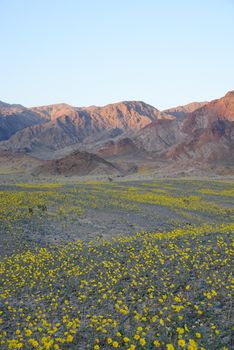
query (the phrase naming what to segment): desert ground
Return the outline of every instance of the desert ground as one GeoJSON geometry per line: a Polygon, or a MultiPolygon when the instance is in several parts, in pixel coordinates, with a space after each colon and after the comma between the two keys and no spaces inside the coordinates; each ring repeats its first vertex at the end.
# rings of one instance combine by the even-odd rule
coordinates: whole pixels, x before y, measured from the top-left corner
{"type": "Polygon", "coordinates": [[[231,349],[233,344],[232,331],[233,307],[232,302],[233,213],[233,179],[221,177],[183,177],[172,178],[135,175],[124,177],[91,176],[85,177],[24,178],[11,173],[1,174],[0,199],[0,298],[1,302],[0,321],[0,339],[1,349],[151,349],[231,349]]]}

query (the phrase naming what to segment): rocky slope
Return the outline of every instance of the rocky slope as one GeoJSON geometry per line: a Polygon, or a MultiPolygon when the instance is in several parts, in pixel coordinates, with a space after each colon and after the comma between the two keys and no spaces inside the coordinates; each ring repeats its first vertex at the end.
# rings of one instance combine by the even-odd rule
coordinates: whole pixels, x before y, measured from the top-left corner
{"type": "Polygon", "coordinates": [[[222,98],[210,102],[190,113],[186,113],[182,118],[176,118],[173,120],[159,120],[148,125],[139,131],[133,141],[139,147],[143,148],[148,152],[165,159],[194,159],[210,161],[225,160],[230,161],[233,159],[234,135],[234,92],[229,92],[222,98]]]}
{"type": "Polygon", "coordinates": [[[153,121],[162,118],[169,118],[172,116],[160,112],[155,108],[142,102],[131,101],[133,102],[123,102],[109,105],[102,107],[97,107],[93,106],[85,108],[78,108],[63,104],[33,108],[30,112],[34,113],[44,120],[47,120],[43,124],[32,126],[18,132],[1,146],[11,150],[24,151],[32,152],[43,147],[52,150],[61,149],[67,146],[77,144],[87,143],[102,140],[112,139],[124,133],[125,135],[142,128],[153,121]]]}
{"type": "Polygon", "coordinates": [[[167,156],[170,158],[186,157],[213,161],[222,160],[230,161],[233,159],[234,139],[234,92],[228,92],[223,98],[212,101],[201,108],[187,115],[181,126],[181,131],[184,136],[177,145],[167,152],[167,156]]]}
{"type": "Polygon", "coordinates": [[[115,175],[121,174],[121,170],[119,169],[111,163],[94,154],[86,152],[79,152],[77,151],[63,158],[44,161],[43,164],[34,169],[33,174],[36,175],[51,175],[74,176],[80,176],[96,174],[115,175]]]}
{"type": "Polygon", "coordinates": [[[234,91],[230,91],[223,97],[210,102],[194,103],[169,109],[163,112],[143,102],[132,101],[113,104],[101,107],[92,106],[88,107],[74,107],[64,104],[45,106],[28,109],[19,105],[8,105],[0,102],[0,119],[5,121],[16,120],[6,133],[7,127],[0,127],[0,131],[6,140],[0,141],[0,149],[14,152],[19,151],[34,154],[41,151],[42,157],[49,159],[57,157],[63,158],[75,150],[97,154],[102,157],[109,158],[123,157],[134,160],[138,158],[165,161],[173,160],[207,162],[225,162],[233,164],[234,158],[233,154],[234,144],[234,91]]]}
{"type": "Polygon", "coordinates": [[[136,156],[141,151],[131,139],[126,137],[127,138],[122,138],[118,140],[112,140],[108,141],[101,146],[101,147],[97,149],[96,153],[101,156],[106,157],[120,156],[127,155],[131,154],[136,156]]]}
{"type": "Polygon", "coordinates": [[[36,125],[44,122],[45,120],[44,118],[30,110],[20,105],[11,105],[0,101],[0,141],[9,139],[13,135],[18,131],[22,130],[28,127],[36,125]]]}
{"type": "Polygon", "coordinates": [[[207,104],[209,102],[194,102],[181,106],[179,106],[165,110],[164,111],[165,113],[173,115],[180,118],[185,116],[187,113],[191,113],[207,104]]]}
{"type": "Polygon", "coordinates": [[[39,159],[29,155],[27,155],[23,153],[14,153],[6,151],[2,151],[4,152],[0,152],[0,174],[22,173],[26,173],[25,172],[29,173],[36,167],[41,165],[43,161],[39,159]]]}

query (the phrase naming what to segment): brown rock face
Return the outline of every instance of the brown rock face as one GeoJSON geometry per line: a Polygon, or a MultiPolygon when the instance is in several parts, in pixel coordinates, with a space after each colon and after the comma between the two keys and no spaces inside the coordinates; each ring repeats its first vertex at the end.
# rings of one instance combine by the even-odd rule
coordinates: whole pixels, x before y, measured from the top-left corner
{"type": "Polygon", "coordinates": [[[234,92],[228,92],[223,98],[212,101],[201,108],[188,115],[184,121],[182,128],[182,132],[186,134],[186,138],[182,143],[187,153],[191,157],[199,159],[205,159],[214,161],[226,159],[230,161],[233,157],[234,135],[234,92]]]}
{"type": "Polygon", "coordinates": [[[193,102],[186,105],[182,106],[180,106],[168,109],[163,112],[168,113],[178,118],[184,117],[187,113],[191,113],[207,104],[209,102],[193,102]]]}
{"type": "Polygon", "coordinates": [[[184,123],[183,128],[184,131],[190,133],[197,129],[203,129],[209,127],[214,121],[221,120],[234,121],[234,91],[229,92],[222,98],[212,101],[201,108],[198,109],[189,115],[187,117],[184,123]]]}
{"type": "MultiPolygon", "coordinates": [[[[58,152],[59,156],[70,153],[74,148],[107,157],[131,155],[133,159],[139,155],[154,157],[160,160],[175,160],[179,159],[185,162],[188,160],[219,162],[225,161],[234,163],[234,91],[231,91],[221,98],[210,102],[194,103],[185,106],[181,106],[162,112],[143,102],[132,101],[128,102],[122,102],[101,107],[92,106],[84,108],[73,107],[65,104],[61,104],[27,109],[18,105],[0,104],[0,138],[4,130],[4,138],[9,140],[0,142],[0,149],[15,151],[26,151],[36,154],[37,150],[43,150],[49,153],[58,152]],[[5,124],[15,117],[15,124],[5,124]],[[1,126],[4,120],[4,127],[1,126]]],[[[56,165],[65,163],[69,168],[68,160],[64,158],[56,165]]],[[[48,163],[48,167],[56,168],[54,163],[48,163]]],[[[78,168],[74,164],[74,169],[78,168]]]]}
{"type": "Polygon", "coordinates": [[[40,147],[47,147],[53,150],[78,143],[82,143],[87,139],[91,142],[100,139],[112,138],[123,133],[128,133],[140,129],[158,118],[165,117],[155,108],[142,102],[134,102],[123,102],[101,107],[97,107],[93,106],[85,108],[76,108],[64,104],[33,108],[31,111],[47,121],[42,124],[30,127],[19,132],[7,142],[3,145],[8,149],[15,150],[25,150],[30,151],[40,147]]]}
{"type": "Polygon", "coordinates": [[[229,161],[233,161],[234,137],[234,92],[229,92],[222,98],[210,102],[190,113],[184,114],[183,118],[177,118],[174,120],[159,120],[150,124],[138,132],[134,141],[137,145],[141,145],[148,152],[156,153],[162,159],[195,159],[209,161],[220,161],[225,159],[229,161]]]}
{"type": "Polygon", "coordinates": [[[18,131],[22,130],[25,128],[44,122],[44,118],[35,113],[28,109],[20,105],[11,105],[0,101],[0,141],[9,139],[13,135],[18,131]]]}
{"type": "Polygon", "coordinates": [[[142,129],[137,133],[134,139],[135,144],[140,148],[145,149],[148,153],[152,153],[160,155],[163,152],[177,142],[177,140],[179,137],[179,128],[178,123],[176,119],[170,119],[168,120],[160,120],[153,122],[142,129]]]}
{"type": "Polygon", "coordinates": [[[106,161],[98,156],[97,155],[85,152],[80,152],[76,151],[70,155],[60,159],[43,161],[45,163],[38,167],[34,170],[34,174],[37,175],[41,174],[46,175],[54,175],[73,176],[77,175],[78,176],[89,175],[94,173],[97,174],[104,174],[113,175],[120,174],[120,170],[111,163],[106,161]]]}
{"type": "Polygon", "coordinates": [[[97,154],[104,157],[118,156],[127,155],[131,155],[133,156],[140,152],[140,151],[134,143],[130,138],[123,138],[121,139],[116,141],[112,140],[105,143],[102,147],[97,150],[97,154]]]}

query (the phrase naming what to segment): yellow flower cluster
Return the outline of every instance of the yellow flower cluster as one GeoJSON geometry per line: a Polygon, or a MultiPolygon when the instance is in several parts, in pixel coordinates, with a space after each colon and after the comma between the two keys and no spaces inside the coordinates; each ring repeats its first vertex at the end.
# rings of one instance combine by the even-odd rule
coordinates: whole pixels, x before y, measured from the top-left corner
{"type": "Polygon", "coordinates": [[[37,349],[41,350],[54,349],[126,349],[130,350],[145,349],[185,349],[190,350],[231,349],[231,311],[233,286],[232,271],[234,224],[226,224],[213,227],[208,225],[186,228],[179,228],[170,232],[152,233],[139,233],[132,236],[120,236],[110,241],[69,243],[65,245],[26,251],[6,257],[0,263],[0,349],[37,349]]]}

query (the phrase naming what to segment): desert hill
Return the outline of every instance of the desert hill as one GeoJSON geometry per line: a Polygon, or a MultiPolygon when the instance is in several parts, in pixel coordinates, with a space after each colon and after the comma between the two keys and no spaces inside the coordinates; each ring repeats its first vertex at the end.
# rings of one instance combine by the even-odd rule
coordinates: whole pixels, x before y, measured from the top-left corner
{"type": "Polygon", "coordinates": [[[33,172],[34,175],[51,175],[74,176],[79,176],[96,174],[115,175],[120,175],[122,171],[111,163],[96,155],[86,152],[82,152],[76,151],[65,157],[58,159],[48,160],[44,161],[41,165],[35,168],[33,172]]]}

